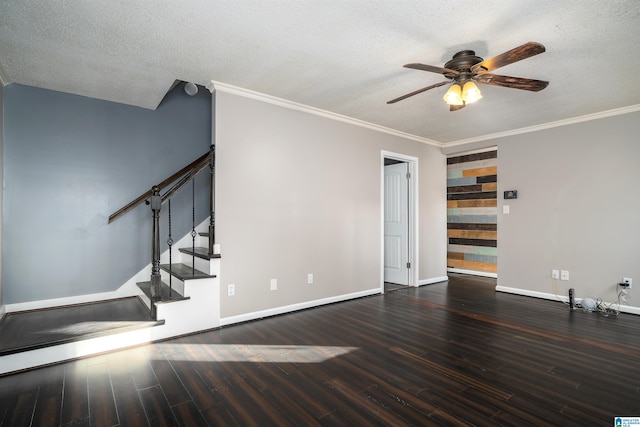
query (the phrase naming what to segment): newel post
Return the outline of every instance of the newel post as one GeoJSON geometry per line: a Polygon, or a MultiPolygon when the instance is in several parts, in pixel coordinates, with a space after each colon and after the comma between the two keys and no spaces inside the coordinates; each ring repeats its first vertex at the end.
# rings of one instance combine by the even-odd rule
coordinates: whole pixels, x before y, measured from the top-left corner
{"type": "Polygon", "coordinates": [[[208,254],[211,256],[213,255],[213,250],[215,239],[215,197],[214,193],[215,189],[215,145],[211,145],[210,152],[210,189],[209,193],[210,197],[209,204],[210,213],[209,236],[208,254]]]}
{"type": "Polygon", "coordinates": [[[160,290],[161,286],[160,263],[160,242],[159,219],[162,201],[160,194],[160,189],[157,185],[152,188],[152,194],[150,198],[150,206],[153,214],[152,249],[151,291],[151,317],[157,321],[156,302],[161,300],[160,290]]]}

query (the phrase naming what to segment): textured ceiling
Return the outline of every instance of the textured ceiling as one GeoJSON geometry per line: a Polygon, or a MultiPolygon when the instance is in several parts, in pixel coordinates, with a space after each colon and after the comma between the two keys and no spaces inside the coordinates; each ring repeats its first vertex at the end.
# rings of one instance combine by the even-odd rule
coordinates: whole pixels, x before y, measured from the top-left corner
{"type": "Polygon", "coordinates": [[[413,0],[248,0],[156,1],[8,0],[0,2],[0,78],[4,84],[17,83],[155,109],[176,79],[206,85],[212,80],[361,120],[445,144],[618,109],[640,105],[640,3],[636,0],[435,1],[413,0]],[[440,75],[401,67],[411,61],[441,66],[457,51],[469,48],[486,59],[529,41],[542,42],[547,52],[498,70],[494,73],[548,80],[549,87],[538,93],[481,85],[484,99],[462,110],[450,113],[442,97],[448,86],[440,87],[389,106],[385,101],[444,79],[440,75]]]}

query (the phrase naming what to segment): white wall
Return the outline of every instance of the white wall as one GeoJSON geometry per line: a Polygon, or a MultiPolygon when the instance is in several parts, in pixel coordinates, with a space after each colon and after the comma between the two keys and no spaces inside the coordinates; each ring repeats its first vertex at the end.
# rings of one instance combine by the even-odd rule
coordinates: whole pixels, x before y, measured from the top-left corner
{"type": "Polygon", "coordinates": [[[419,242],[419,277],[421,281],[437,280],[446,275],[446,179],[445,158],[438,148],[389,134],[219,90],[216,94],[216,231],[222,254],[221,291],[221,314],[223,318],[342,296],[379,291],[381,284],[381,151],[385,150],[416,157],[419,161],[419,242]],[[227,296],[227,284],[234,284],[236,296],[227,296]],[[270,279],[278,279],[278,290],[270,291],[270,279]],[[314,274],[314,284],[307,284],[308,273],[314,274]]]}
{"type": "MultiPolygon", "coordinates": [[[[506,190],[518,190],[518,199],[506,201],[499,196],[498,253],[498,287],[514,288],[524,293],[554,294],[550,273],[550,269],[564,269],[570,272],[570,281],[557,281],[558,293],[564,296],[572,286],[578,298],[586,297],[601,298],[607,302],[617,301],[616,283],[629,276],[640,285],[640,219],[640,200],[638,186],[640,182],[640,170],[637,166],[640,152],[637,135],[639,130],[640,112],[624,114],[520,135],[500,138],[473,145],[498,145],[498,171],[499,195],[506,190]],[[510,215],[502,214],[502,204],[510,204],[510,215]]],[[[627,306],[640,307],[640,286],[636,285],[627,306]]],[[[449,153],[470,147],[461,146],[444,151],[449,153]]]]}
{"type": "MultiPolygon", "coordinates": [[[[0,83],[0,177],[3,181],[4,174],[3,167],[4,162],[3,157],[3,139],[4,129],[3,94],[4,86],[0,83]]],[[[4,313],[4,306],[2,294],[3,287],[2,274],[2,253],[3,249],[2,240],[2,233],[3,221],[0,219],[0,319],[4,313]]],[[[0,218],[3,218],[3,190],[4,186],[0,184],[0,218]]]]}

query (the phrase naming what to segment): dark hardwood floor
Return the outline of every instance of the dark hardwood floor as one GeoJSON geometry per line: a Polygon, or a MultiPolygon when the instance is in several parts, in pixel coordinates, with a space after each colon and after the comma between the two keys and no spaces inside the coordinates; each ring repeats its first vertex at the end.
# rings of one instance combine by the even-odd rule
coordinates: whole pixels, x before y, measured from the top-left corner
{"type": "Polygon", "coordinates": [[[493,279],[452,276],[450,282],[408,289],[307,310],[17,374],[0,378],[0,426],[135,426],[139,425],[230,426],[386,425],[563,426],[613,426],[614,416],[640,416],[640,316],[622,314],[609,317],[582,311],[571,311],[561,303],[495,292],[493,279]]]}

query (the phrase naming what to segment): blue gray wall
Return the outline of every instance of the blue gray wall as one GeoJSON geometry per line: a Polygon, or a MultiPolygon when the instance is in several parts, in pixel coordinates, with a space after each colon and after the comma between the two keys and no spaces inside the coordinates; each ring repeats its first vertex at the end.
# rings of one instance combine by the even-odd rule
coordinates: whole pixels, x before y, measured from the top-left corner
{"type": "MultiPolygon", "coordinates": [[[[4,304],[8,304],[96,293],[115,290],[150,262],[151,214],[149,208],[143,204],[111,224],[107,224],[107,216],[207,151],[211,143],[211,94],[203,89],[194,97],[187,96],[178,85],[155,111],[14,84],[4,88],[4,186],[2,278],[4,304]]],[[[187,233],[191,226],[190,188],[172,200],[173,240],[187,233]]],[[[208,215],[208,178],[204,172],[196,182],[196,211],[197,223],[208,215]]],[[[167,209],[165,205],[161,221],[166,224],[167,209]]],[[[166,241],[166,231],[162,231],[161,241],[166,241]]]]}

